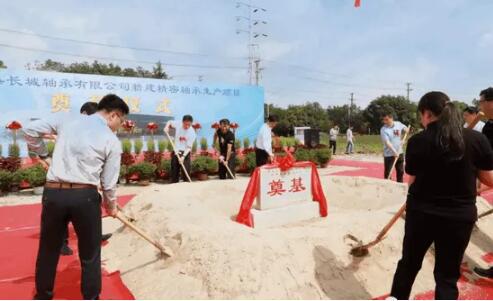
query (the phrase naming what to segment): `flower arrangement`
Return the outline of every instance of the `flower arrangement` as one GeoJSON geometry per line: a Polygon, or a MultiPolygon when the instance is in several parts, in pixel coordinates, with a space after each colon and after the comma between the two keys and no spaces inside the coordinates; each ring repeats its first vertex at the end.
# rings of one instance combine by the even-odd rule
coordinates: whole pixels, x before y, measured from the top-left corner
{"type": "Polygon", "coordinates": [[[22,125],[17,121],[13,121],[8,124],[7,124],[6,128],[12,131],[13,137],[13,143],[14,145],[18,142],[16,140],[17,132],[18,130],[22,128],[22,125]]]}
{"type": "Polygon", "coordinates": [[[131,133],[134,129],[136,125],[134,121],[130,120],[125,120],[123,124],[123,127],[126,132],[127,130],[127,133],[131,133]]]}
{"type": "Polygon", "coordinates": [[[211,126],[211,128],[216,130],[220,128],[220,124],[218,122],[214,122],[211,126]]]}
{"type": "Polygon", "coordinates": [[[149,122],[147,125],[147,129],[150,131],[151,135],[152,136],[153,136],[155,132],[158,128],[159,127],[157,123],[153,122],[149,122]]]}
{"type": "Polygon", "coordinates": [[[200,123],[195,123],[192,125],[192,129],[193,127],[196,131],[201,129],[202,127],[200,123]]]}

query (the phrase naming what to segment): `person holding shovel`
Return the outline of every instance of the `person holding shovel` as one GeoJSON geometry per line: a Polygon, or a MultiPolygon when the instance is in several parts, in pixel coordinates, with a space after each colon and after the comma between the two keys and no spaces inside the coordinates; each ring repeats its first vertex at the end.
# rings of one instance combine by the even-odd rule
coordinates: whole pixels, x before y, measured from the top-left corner
{"type": "MultiPolygon", "coordinates": [[[[480,92],[480,99],[479,99],[481,111],[487,116],[488,120],[484,125],[482,129],[482,133],[486,136],[492,146],[493,146],[493,87],[488,87],[490,88],[485,89],[480,92]]],[[[488,268],[475,267],[473,270],[476,275],[486,278],[493,279],[493,266],[488,268]]]]}
{"type": "Polygon", "coordinates": [[[274,154],[272,148],[272,129],[277,125],[278,121],[278,117],[275,115],[270,115],[268,118],[266,123],[261,127],[256,140],[255,150],[256,158],[256,166],[259,167],[267,164],[274,161],[274,154]]]}
{"type": "Polygon", "coordinates": [[[235,174],[235,160],[236,156],[235,143],[235,135],[230,129],[230,121],[227,119],[222,119],[219,124],[220,128],[216,132],[214,136],[214,144],[219,141],[220,154],[219,161],[219,169],[218,171],[220,179],[231,179],[235,174]],[[233,175],[230,175],[228,170],[225,165],[226,163],[229,169],[233,175]]]}
{"type": "Polygon", "coordinates": [[[121,126],[129,112],[129,108],[121,98],[112,93],[102,98],[98,106],[98,113],[88,116],[58,113],[52,117],[33,121],[24,128],[25,139],[28,146],[29,153],[38,156],[44,166],[49,168],[42,201],[41,224],[39,246],[36,264],[35,277],[36,290],[35,299],[52,299],[57,266],[64,237],[68,222],[72,222],[78,238],[79,254],[82,273],[81,287],[83,299],[98,299],[101,291],[101,239],[102,233],[101,200],[108,215],[116,217],[118,213],[116,203],[116,189],[119,176],[121,153],[121,145],[115,133],[121,126]],[[57,134],[57,143],[52,160],[48,158],[48,152],[42,137],[47,134],[57,134]],[[103,197],[98,193],[98,185],[102,186],[103,197]]]}
{"type": "MultiPolygon", "coordinates": [[[[182,166],[186,169],[186,171],[190,176],[191,168],[191,153],[194,142],[196,138],[196,131],[192,128],[193,118],[191,115],[186,115],[182,117],[182,122],[168,121],[164,129],[164,131],[168,134],[171,127],[175,128],[175,136],[174,140],[175,149],[172,154],[171,165],[171,183],[178,183],[180,180],[180,174],[183,173],[182,166]]],[[[185,174],[181,176],[186,182],[185,174]]]]}
{"type": "Polygon", "coordinates": [[[401,138],[403,134],[404,134],[410,130],[405,125],[398,121],[394,121],[392,113],[388,112],[382,116],[383,125],[380,131],[380,135],[384,146],[384,178],[388,179],[395,160],[395,168],[397,176],[397,182],[403,183],[404,169],[404,161],[402,144],[403,142],[401,138]]]}
{"type": "MultiPolygon", "coordinates": [[[[80,114],[89,116],[97,112],[98,108],[98,104],[94,102],[86,102],[81,106],[80,110],[80,114]]],[[[73,250],[70,248],[69,243],[69,238],[68,223],[67,226],[66,232],[64,236],[64,240],[60,253],[63,256],[69,256],[73,254],[73,250]]],[[[113,235],[110,233],[106,234],[102,234],[102,241],[106,241],[113,235]]],[[[50,138],[56,140],[56,136],[50,134],[50,138]]]]}
{"type": "Polygon", "coordinates": [[[397,266],[390,295],[398,299],[409,299],[413,284],[422,264],[423,259],[430,246],[434,243],[435,251],[435,261],[434,276],[436,284],[435,299],[458,299],[457,282],[460,276],[460,268],[465,250],[468,244],[474,224],[477,218],[476,199],[476,179],[489,186],[493,186],[493,150],[485,136],[470,129],[463,129],[461,115],[447,95],[441,92],[429,92],[422,97],[418,105],[418,109],[424,130],[410,138],[406,153],[406,172],[410,175],[408,195],[406,204],[407,208],[402,256],[397,266]]]}

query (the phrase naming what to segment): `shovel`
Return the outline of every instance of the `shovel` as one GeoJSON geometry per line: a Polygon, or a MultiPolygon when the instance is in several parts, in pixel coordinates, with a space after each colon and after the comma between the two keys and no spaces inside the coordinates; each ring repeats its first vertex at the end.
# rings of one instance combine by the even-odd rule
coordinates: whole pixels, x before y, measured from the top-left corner
{"type": "MultiPolygon", "coordinates": [[[[179,157],[175,147],[174,143],[169,135],[170,134],[166,131],[163,132],[165,132],[170,143],[173,149],[175,156],[179,157]]],[[[183,163],[179,160],[178,160],[187,178],[188,182],[190,182],[191,184],[192,181],[183,163]]]]}
{"type": "Polygon", "coordinates": [[[128,220],[118,211],[117,215],[114,217],[119,220],[126,226],[135,232],[159,250],[161,254],[166,255],[164,256],[169,257],[173,256],[173,252],[170,250],[161,245],[156,241],[152,239],[152,238],[139,228],[133,224],[128,220]]]}

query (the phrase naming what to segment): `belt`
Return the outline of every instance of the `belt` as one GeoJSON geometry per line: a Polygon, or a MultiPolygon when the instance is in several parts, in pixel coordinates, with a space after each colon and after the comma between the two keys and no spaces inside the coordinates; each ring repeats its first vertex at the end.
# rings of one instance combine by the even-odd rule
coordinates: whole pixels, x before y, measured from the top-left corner
{"type": "Polygon", "coordinates": [[[45,188],[67,189],[85,189],[90,188],[97,189],[97,186],[90,184],[80,184],[76,183],[60,182],[48,182],[45,184],[45,188]]]}

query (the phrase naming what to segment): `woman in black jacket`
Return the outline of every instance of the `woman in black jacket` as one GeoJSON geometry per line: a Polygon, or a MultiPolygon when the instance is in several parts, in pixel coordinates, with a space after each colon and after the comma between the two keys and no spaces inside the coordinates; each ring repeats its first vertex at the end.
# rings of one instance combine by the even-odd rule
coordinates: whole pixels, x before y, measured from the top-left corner
{"type": "Polygon", "coordinates": [[[493,186],[493,151],[488,141],[482,134],[469,129],[463,129],[460,114],[447,95],[441,92],[429,92],[422,97],[418,106],[422,124],[425,129],[412,137],[409,141],[406,153],[406,171],[410,176],[402,257],[398,264],[392,285],[391,296],[400,299],[409,299],[413,283],[428,249],[434,242],[435,250],[435,263],[434,274],[436,285],[435,299],[458,299],[457,282],[460,276],[460,266],[477,217],[476,200],[477,177],[486,185],[493,186]]]}

